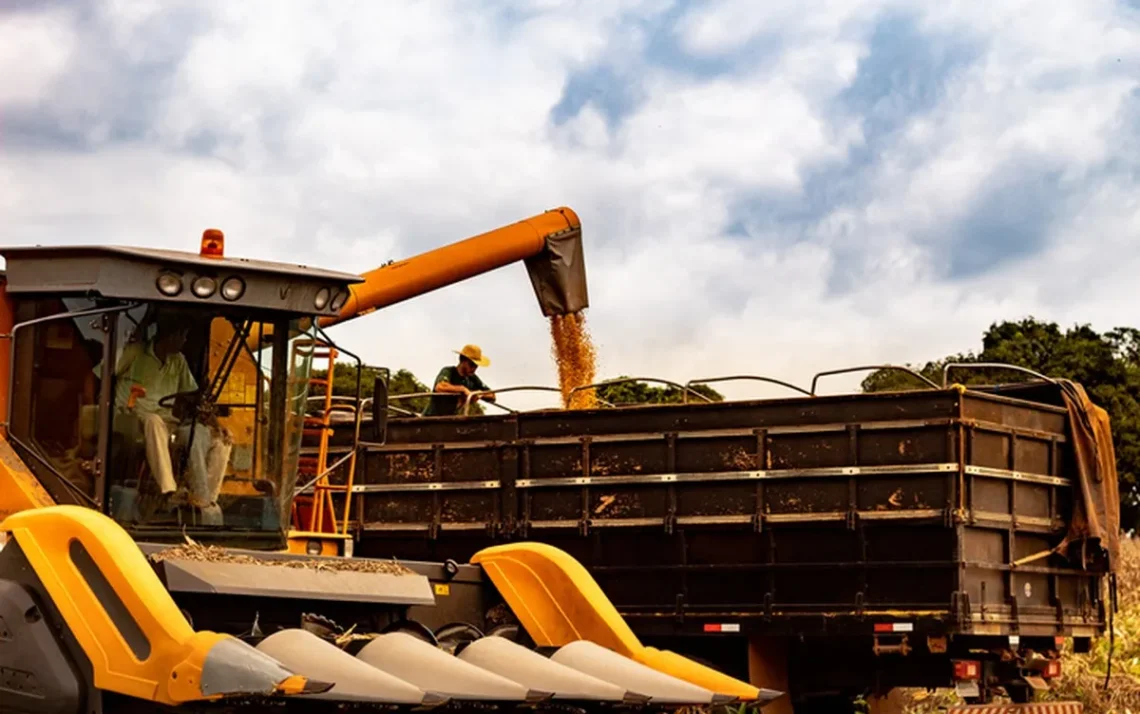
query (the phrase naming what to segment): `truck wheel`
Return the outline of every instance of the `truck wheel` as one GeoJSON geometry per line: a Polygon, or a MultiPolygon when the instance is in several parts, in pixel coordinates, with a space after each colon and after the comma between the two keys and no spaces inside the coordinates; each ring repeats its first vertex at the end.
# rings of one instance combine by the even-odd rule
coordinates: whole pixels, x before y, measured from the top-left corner
{"type": "Polygon", "coordinates": [[[1003,685],[1012,702],[1016,704],[1026,704],[1030,702],[1034,699],[1034,690],[1027,684],[1023,682],[1017,682],[1015,683],[1007,683],[1003,685]]]}

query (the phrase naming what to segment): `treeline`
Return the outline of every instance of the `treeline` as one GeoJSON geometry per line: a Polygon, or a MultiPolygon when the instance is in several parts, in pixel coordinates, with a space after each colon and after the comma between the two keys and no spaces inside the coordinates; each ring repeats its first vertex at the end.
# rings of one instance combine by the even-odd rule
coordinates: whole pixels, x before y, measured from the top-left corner
{"type": "MultiPolygon", "coordinates": [[[[355,396],[357,392],[358,367],[353,363],[337,362],[333,369],[333,395],[338,396],[355,396]]],[[[423,383],[409,370],[401,369],[389,375],[389,396],[429,393],[432,389],[423,383]]],[[[373,398],[375,381],[380,374],[380,369],[364,367],[359,380],[361,399],[373,398]]],[[[428,401],[426,397],[414,397],[392,401],[394,406],[419,413],[426,409],[428,401]]],[[[312,370],[312,377],[318,379],[327,379],[327,370],[312,370]]],[[[323,388],[318,386],[313,388],[312,395],[319,396],[324,394],[323,388]]]]}
{"type": "MultiPolygon", "coordinates": [[[[644,404],[678,403],[683,401],[683,390],[671,385],[661,385],[640,381],[624,381],[630,378],[624,376],[613,379],[617,383],[604,385],[597,390],[597,396],[605,402],[617,406],[644,404]]],[[[420,394],[431,391],[431,386],[423,383],[410,370],[400,369],[389,376],[389,396],[420,394]]],[[[355,396],[357,388],[357,366],[352,363],[339,362],[334,366],[333,383],[333,394],[337,396],[355,396]]],[[[360,393],[362,398],[372,398],[375,379],[381,373],[378,369],[365,367],[360,377],[360,393]]],[[[427,397],[412,397],[405,399],[392,400],[393,406],[420,413],[427,407],[427,397]]],[[[696,385],[690,389],[713,401],[722,401],[723,397],[719,392],[705,385],[696,385]]],[[[312,377],[319,379],[327,379],[327,370],[313,370],[312,377]]],[[[484,413],[484,406],[475,404],[472,412],[484,413]]],[[[314,396],[324,394],[323,388],[313,387],[314,396]]],[[[701,401],[690,393],[689,401],[701,401]]]]}
{"type": "MultiPolygon", "coordinates": [[[[1122,502],[1122,526],[1128,531],[1140,526],[1140,369],[1140,329],[1122,327],[1098,333],[1086,324],[1062,330],[1056,323],[1042,322],[1031,317],[1023,320],[995,323],[983,334],[981,351],[955,354],[932,360],[920,366],[908,365],[937,383],[941,383],[944,365],[954,362],[997,362],[1024,367],[1053,378],[1067,378],[1082,384],[1094,402],[1106,410],[1111,418],[1122,502]]],[[[898,371],[879,371],[868,376],[861,385],[865,392],[916,389],[925,386],[912,376],[898,371]]],[[[1025,380],[1015,372],[980,369],[954,371],[950,380],[967,385],[1025,380]]]]}

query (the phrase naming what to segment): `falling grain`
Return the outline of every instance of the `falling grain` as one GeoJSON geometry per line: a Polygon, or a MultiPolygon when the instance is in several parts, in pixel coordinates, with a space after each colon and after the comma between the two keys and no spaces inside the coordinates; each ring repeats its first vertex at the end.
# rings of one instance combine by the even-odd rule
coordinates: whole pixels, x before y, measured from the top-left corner
{"type": "Polygon", "coordinates": [[[580,312],[567,315],[555,315],[550,318],[553,356],[558,367],[559,383],[564,408],[573,409],[584,409],[596,407],[596,391],[592,389],[571,393],[575,388],[593,383],[595,378],[595,351],[586,326],[584,313],[580,312]]]}

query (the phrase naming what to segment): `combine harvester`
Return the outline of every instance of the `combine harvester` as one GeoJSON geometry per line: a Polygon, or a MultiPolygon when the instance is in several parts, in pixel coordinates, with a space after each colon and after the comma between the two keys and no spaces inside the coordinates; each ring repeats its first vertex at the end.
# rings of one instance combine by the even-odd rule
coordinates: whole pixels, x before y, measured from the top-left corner
{"type": "Polygon", "coordinates": [[[292,265],[225,258],[221,233],[207,230],[199,254],[127,247],[3,248],[7,269],[0,287],[0,402],[0,691],[0,714],[106,714],[191,711],[240,712],[400,709],[480,710],[666,711],[736,702],[761,707],[776,696],[673,653],[643,646],[583,567],[557,548],[528,542],[484,548],[467,564],[319,557],[349,553],[350,533],[323,525],[332,519],[328,465],[301,457],[302,435],[329,429],[304,417],[313,362],[341,354],[318,327],[390,304],[514,261],[525,260],[545,313],[578,310],[586,304],[578,219],[562,208],[362,277],[292,265]],[[177,485],[190,487],[191,502],[164,495],[158,485],[166,458],[177,485]],[[156,395],[139,388],[148,368],[181,393],[156,395]],[[299,473],[315,473],[321,488],[297,499],[299,473]],[[147,413],[168,406],[172,423],[160,427],[147,413]],[[181,359],[166,349],[180,350],[194,383],[179,374],[181,359]]]}

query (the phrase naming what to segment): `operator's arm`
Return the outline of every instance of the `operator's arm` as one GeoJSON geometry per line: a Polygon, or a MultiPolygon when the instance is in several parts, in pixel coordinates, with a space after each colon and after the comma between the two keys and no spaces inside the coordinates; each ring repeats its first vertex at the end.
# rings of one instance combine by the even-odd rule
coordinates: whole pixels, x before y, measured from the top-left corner
{"type": "Polygon", "coordinates": [[[434,387],[434,391],[445,393],[461,394],[466,395],[470,391],[466,386],[459,384],[453,384],[450,380],[455,367],[444,367],[437,376],[434,387]]]}
{"type": "Polygon", "coordinates": [[[477,381],[479,390],[486,392],[480,396],[480,399],[492,402],[495,402],[496,398],[495,395],[485,383],[476,374],[475,379],[477,381]]]}

